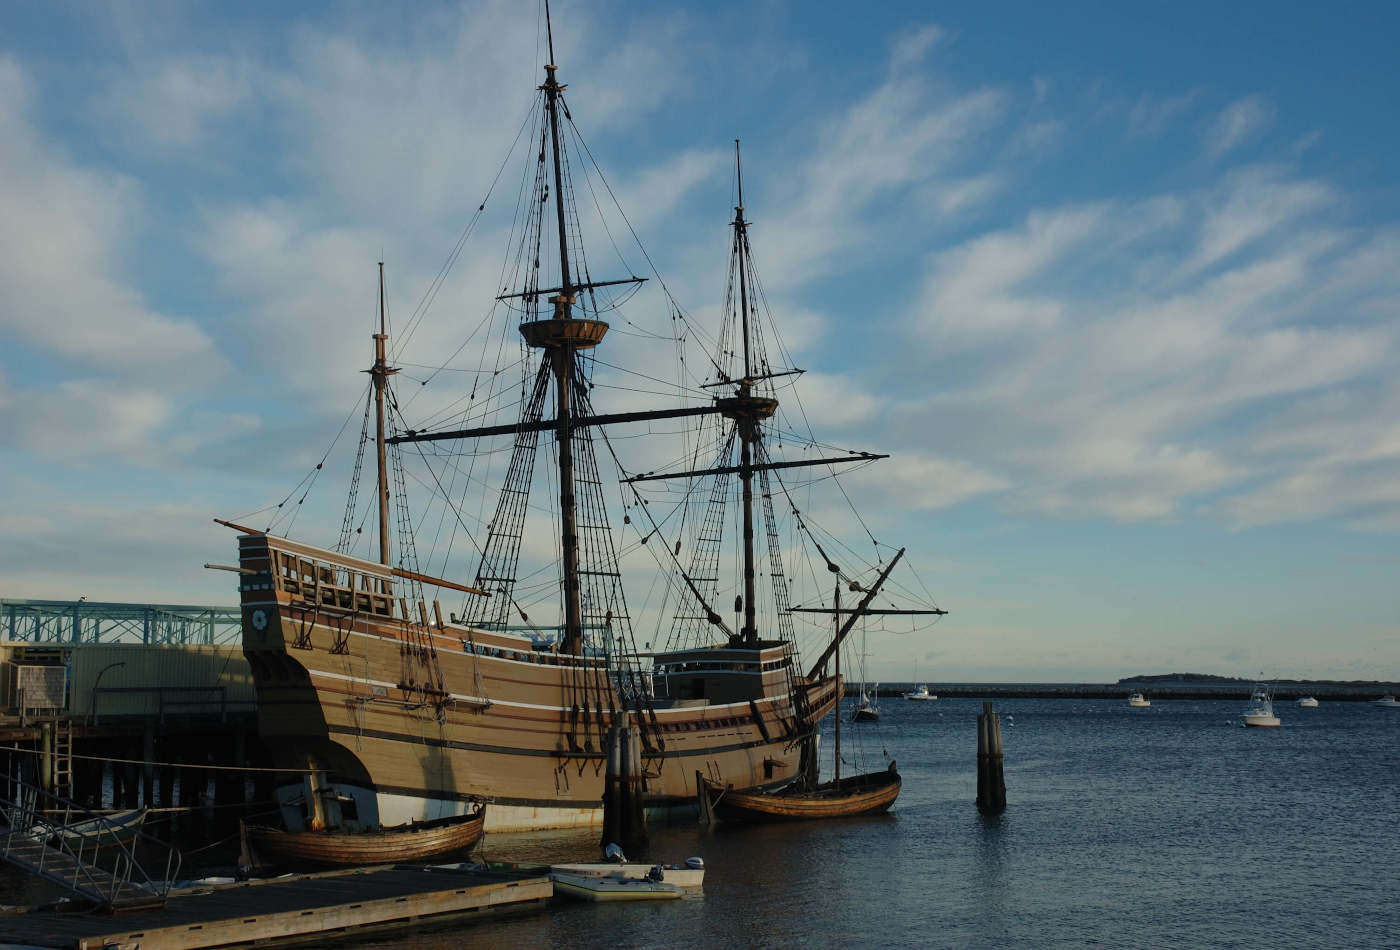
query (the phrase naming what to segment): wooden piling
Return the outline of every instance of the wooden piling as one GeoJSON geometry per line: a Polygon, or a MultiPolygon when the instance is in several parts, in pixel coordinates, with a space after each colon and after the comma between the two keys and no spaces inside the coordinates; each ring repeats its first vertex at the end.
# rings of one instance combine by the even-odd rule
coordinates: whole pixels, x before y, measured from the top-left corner
{"type": "Polygon", "coordinates": [[[142,754],[142,803],[145,808],[155,807],[154,785],[155,781],[155,728],[153,723],[146,723],[143,733],[142,754]]]}
{"type": "Polygon", "coordinates": [[[1006,795],[1003,768],[1002,740],[999,717],[993,710],[993,704],[989,701],[983,703],[983,712],[977,716],[978,738],[977,774],[978,778],[977,807],[984,814],[994,815],[1002,813],[1006,806],[1006,795]]]}

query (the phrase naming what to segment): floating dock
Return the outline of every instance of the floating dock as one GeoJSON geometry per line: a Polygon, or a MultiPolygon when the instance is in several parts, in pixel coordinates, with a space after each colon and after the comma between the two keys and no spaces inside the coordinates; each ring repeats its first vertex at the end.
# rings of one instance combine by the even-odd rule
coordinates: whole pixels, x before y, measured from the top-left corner
{"type": "Polygon", "coordinates": [[[457,869],[392,866],[312,874],[261,881],[193,887],[171,893],[166,907],[105,916],[50,910],[34,910],[0,915],[0,939],[16,944],[61,950],[207,950],[231,946],[312,944],[323,946],[344,939],[440,925],[490,914],[541,910],[553,893],[548,877],[457,869]]]}

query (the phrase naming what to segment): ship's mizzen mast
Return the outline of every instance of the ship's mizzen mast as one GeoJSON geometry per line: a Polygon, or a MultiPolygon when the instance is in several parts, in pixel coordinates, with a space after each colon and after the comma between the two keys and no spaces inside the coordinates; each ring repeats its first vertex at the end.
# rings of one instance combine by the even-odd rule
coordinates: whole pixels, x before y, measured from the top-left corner
{"type": "Polygon", "coordinates": [[[378,523],[380,564],[388,565],[390,561],[388,528],[389,516],[389,482],[387,469],[384,396],[389,377],[399,370],[389,367],[386,358],[386,345],[387,339],[384,264],[381,260],[378,265],[379,299],[379,332],[373,335],[375,343],[375,362],[370,370],[375,393],[378,523]]]}

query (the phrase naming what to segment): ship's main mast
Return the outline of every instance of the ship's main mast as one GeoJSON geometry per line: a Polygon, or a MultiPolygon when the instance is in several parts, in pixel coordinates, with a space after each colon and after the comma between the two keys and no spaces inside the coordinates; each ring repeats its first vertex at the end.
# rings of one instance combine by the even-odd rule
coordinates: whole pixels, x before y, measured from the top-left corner
{"type": "Polygon", "coordinates": [[[760,421],[773,415],[777,407],[777,400],[753,395],[754,374],[752,364],[747,283],[748,259],[747,223],[744,217],[742,179],[739,144],[736,138],[736,169],[738,196],[733,227],[739,281],[743,362],[743,377],[737,381],[738,391],[734,397],[718,400],[722,413],[735,422],[741,442],[739,473],[742,490],[743,550],[743,623],[740,636],[747,647],[756,647],[758,640],[756,618],[756,576],[754,546],[753,483],[754,472],[754,447],[761,437],[760,421]]]}

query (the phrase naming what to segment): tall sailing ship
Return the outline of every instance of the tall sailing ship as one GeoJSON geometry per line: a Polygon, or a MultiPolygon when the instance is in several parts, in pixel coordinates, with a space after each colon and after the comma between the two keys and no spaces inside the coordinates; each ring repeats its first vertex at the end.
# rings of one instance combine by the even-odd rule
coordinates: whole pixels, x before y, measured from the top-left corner
{"type": "Polygon", "coordinates": [[[260,735],[285,778],[277,790],[286,829],[366,829],[457,815],[484,803],[487,831],[600,824],[609,729],[636,726],[642,740],[643,796],[649,809],[694,805],[700,776],[739,790],[764,791],[815,778],[818,723],[836,706],[842,682],[826,668],[842,640],[876,595],[900,556],[860,574],[840,571],[791,508],[824,567],[865,592],[820,657],[803,667],[792,618],[806,608],[792,606],[773,504],[785,493],[779,470],[873,460],[868,453],[780,461],[768,453],[778,382],[801,372],[771,366],[756,320],[760,310],[739,176],[725,322],[711,358],[705,399],[698,404],[600,415],[592,404],[594,352],[610,329],[602,318],[640,278],[594,281],[584,256],[567,143],[579,142],[554,65],[552,34],[547,34],[549,57],[532,124],[532,156],[517,212],[513,280],[495,300],[523,339],[519,419],[510,423],[433,431],[409,429],[394,394],[382,272],[361,452],[375,452],[378,557],[354,557],[358,457],[339,544],[331,550],[224,521],[237,530],[244,645],[257,688],[260,735]],[[470,585],[432,576],[419,567],[402,466],[403,446],[477,446],[505,437],[510,461],[470,585]],[[641,650],[624,592],[598,461],[600,443],[616,458],[605,428],[661,419],[697,419],[712,429],[713,462],[621,478],[629,524],[667,572],[671,628],[652,618],[641,650]],[[554,637],[531,624],[521,601],[526,525],[534,482],[547,482],[553,493],[559,623],[554,637]],[[688,486],[683,497],[705,512],[692,518],[688,565],[641,493],[662,479],[688,486]],[[726,521],[737,522],[740,539],[732,590],[721,583],[721,538],[726,521]],[[546,477],[535,472],[541,432],[553,440],[546,477]],[[462,615],[441,608],[444,591],[464,596],[462,615]],[[732,623],[722,617],[717,600],[736,593],[732,623]],[[760,556],[755,525],[761,521],[767,549],[760,556]],[[730,497],[738,501],[737,517],[724,514],[730,497]]]}

